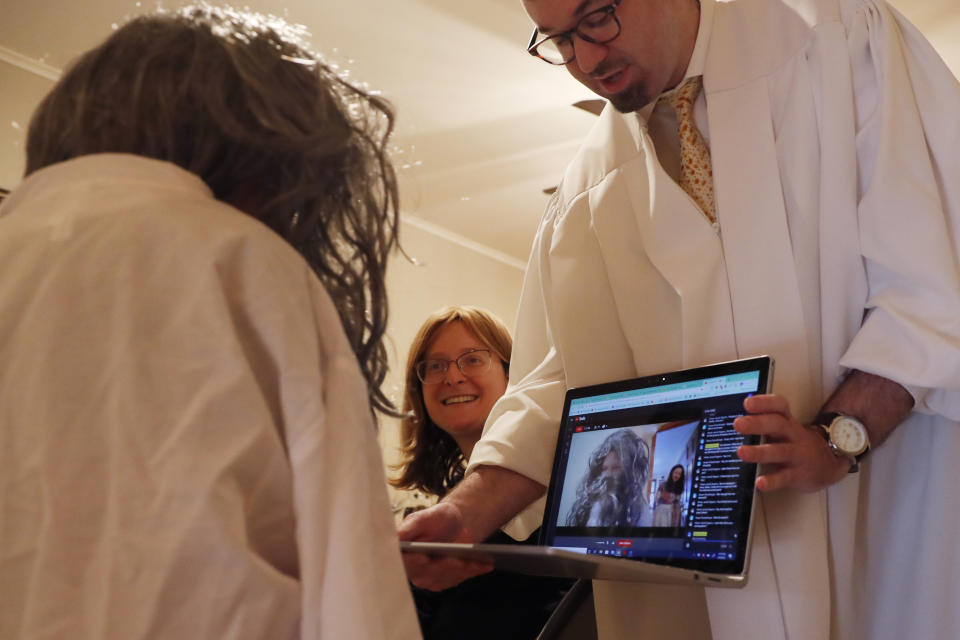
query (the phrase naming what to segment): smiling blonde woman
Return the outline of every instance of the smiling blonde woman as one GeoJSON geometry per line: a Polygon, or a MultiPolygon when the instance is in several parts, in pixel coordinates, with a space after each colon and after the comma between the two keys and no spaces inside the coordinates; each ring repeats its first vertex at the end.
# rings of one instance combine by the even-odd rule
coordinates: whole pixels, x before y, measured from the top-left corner
{"type": "Polygon", "coordinates": [[[513,340],[505,324],[491,312],[472,306],[451,306],[435,312],[422,325],[410,348],[406,365],[403,410],[408,414],[401,422],[401,444],[403,459],[398,468],[402,473],[392,481],[394,487],[420,490],[440,498],[462,479],[466,459],[480,435],[489,411],[505,390],[513,340]],[[459,395],[464,402],[449,402],[459,395]]]}

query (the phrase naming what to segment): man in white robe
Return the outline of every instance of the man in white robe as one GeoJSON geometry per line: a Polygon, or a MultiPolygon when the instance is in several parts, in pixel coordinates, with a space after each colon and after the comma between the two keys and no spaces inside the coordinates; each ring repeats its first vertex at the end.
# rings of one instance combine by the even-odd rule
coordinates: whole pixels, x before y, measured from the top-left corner
{"type": "MultiPolygon", "coordinates": [[[[921,35],[881,0],[663,0],[624,0],[613,8],[623,28],[614,41],[597,45],[571,33],[576,59],[567,64],[569,72],[626,113],[607,107],[567,172],[541,223],[530,260],[521,302],[509,390],[493,410],[462,484],[439,505],[407,523],[401,538],[481,539],[492,526],[522,538],[540,523],[544,490],[565,388],[769,352],[778,362],[774,397],[751,400],[754,416],[738,421],[738,430],[769,435],[772,445],[742,450],[744,460],[773,463],[758,481],[760,490],[801,489],[762,494],[749,585],[742,591],[706,590],[713,638],[883,639],[960,637],[960,560],[947,532],[960,530],[960,500],[951,490],[960,438],[960,290],[956,231],[960,218],[960,91],[956,81],[921,35]],[[702,76],[704,89],[693,110],[711,153],[719,224],[713,226],[678,184],[679,150],[673,112],[656,98],[692,76],[702,76]],[[824,409],[857,416],[866,424],[875,450],[856,473],[848,475],[849,461],[834,456],[811,421],[824,409]]],[[[627,637],[639,627],[660,638],[645,613],[673,611],[692,619],[692,592],[596,583],[596,604],[601,638],[627,637]]],[[[574,30],[580,18],[611,3],[526,0],[525,5],[544,37],[574,30]]],[[[415,580],[442,584],[477,567],[410,556],[406,567],[415,580]]],[[[704,637],[707,623],[690,622],[686,637],[704,637]]]]}

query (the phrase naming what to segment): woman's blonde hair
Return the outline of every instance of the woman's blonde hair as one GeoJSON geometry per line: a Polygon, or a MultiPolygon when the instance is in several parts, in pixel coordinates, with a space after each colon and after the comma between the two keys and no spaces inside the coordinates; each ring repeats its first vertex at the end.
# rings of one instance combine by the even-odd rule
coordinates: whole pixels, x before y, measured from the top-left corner
{"type": "Polygon", "coordinates": [[[77,60],[37,108],[32,119],[27,142],[27,175],[46,166],[84,155],[109,152],[134,154],[170,162],[202,178],[216,198],[235,205],[273,229],[302,255],[330,294],[367,382],[372,407],[398,415],[380,388],[388,366],[383,340],[388,312],[384,273],[389,255],[395,247],[399,216],[397,183],[386,150],[395,115],[387,101],[344,80],[302,42],[302,31],[275,17],[204,5],[135,18],[77,60]]]}
{"type": "Polygon", "coordinates": [[[424,322],[411,345],[406,363],[403,402],[403,409],[407,416],[401,421],[401,451],[404,459],[395,468],[402,473],[390,482],[397,488],[416,489],[441,497],[463,478],[465,459],[454,439],[435,424],[425,409],[421,382],[415,373],[415,366],[424,356],[438,330],[454,322],[461,322],[488,348],[498,357],[506,375],[508,373],[512,347],[512,339],[508,329],[498,317],[486,310],[471,306],[451,306],[435,312],[424,322]]]}

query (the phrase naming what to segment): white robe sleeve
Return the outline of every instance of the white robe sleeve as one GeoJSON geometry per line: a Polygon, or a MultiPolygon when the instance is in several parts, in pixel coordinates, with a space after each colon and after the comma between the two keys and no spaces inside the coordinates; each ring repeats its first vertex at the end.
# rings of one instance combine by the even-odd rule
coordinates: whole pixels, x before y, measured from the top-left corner
{"type": "Polygon", "coordinates": [[[899,382],[913,393],[918,411],[938,413],[954,420],[960,419],[960,282],[957,229],[960,222],[960,121],[953,107],[960,103],[960,85],[921,34],[885,4],[862,0],[850,3],[845,18],[854,73],[858,123],[857,149],[860,169],[859,241],[869,283],[868,315],[840,363],[843,367],[867,371],[899,382]]]}
{"type": "MultiPolygon", "coordinates": [[[[554,223],[559,213],[559,201],[556,196],[549,205],[536,237],[524,281],[518,312],[515,347],[512,353],[508,388],[488,416],[482,439],[475,445],[466,473],[481,465],[491,465],[507,468],[545,485],[549,483],[566,385],[561,358],[553,342],[549,319],[549,298],[550,282],[549,253],[554,223]]],[[[542,522],[545,498],[540,498],[519,514],[504,527],[504,531],[516,539],[526,539],[542,522]]]]}

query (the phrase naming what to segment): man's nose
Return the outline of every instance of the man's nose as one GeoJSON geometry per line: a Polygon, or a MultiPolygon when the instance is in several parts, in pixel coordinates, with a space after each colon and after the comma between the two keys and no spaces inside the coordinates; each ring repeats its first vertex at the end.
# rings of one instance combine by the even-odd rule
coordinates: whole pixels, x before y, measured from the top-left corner
{"type": "Polygon", "coordinates": [[[574,48],[575,58],[574,63],[577,64],[581,71],[586,74],[592,73],[600,62],[604,60],[608,51],[607,45],[603,44],[598,44],[589,42],[577,36],[573,36],[572,43],[574,48]]]}

